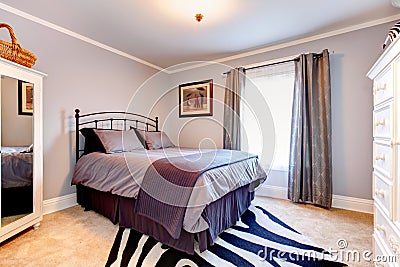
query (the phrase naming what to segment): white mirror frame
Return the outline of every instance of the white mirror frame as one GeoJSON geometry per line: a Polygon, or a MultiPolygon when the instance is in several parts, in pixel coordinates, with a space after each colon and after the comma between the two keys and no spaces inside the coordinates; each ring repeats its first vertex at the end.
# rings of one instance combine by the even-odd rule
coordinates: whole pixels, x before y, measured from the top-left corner
{"type": "MultiPolygon", "coordinates": [[[[45,74],[34,70],[12,62],[4,59],[0,58],[0,75],[6,76],[12,78],[29,82],[34,84],[34,89],[33,96],[34,100],[33,117],[33,188],[33,212],[3,227],[0,226],[0,242],[1,242],[18,233],[32,226],[37,229],[43,217],[42,213],[43,207],[43,105],[42,101],[43,87],[43,77],[48,76],[45,74]]],[[[1,213],[1,204],[0,206],[0,215],[1,213]]]]}

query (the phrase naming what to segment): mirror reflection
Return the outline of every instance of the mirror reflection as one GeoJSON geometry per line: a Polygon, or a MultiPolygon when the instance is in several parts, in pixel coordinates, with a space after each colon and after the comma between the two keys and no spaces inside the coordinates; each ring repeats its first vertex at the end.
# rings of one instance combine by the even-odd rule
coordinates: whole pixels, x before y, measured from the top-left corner
{"type": "Polygon", "coordinates": [[[33,211],[33,185],[32,181],[33,173],[33,84],[8,77],[1,77],[1,158],[1,226],[4,226],[25,216],[33,211]]]}

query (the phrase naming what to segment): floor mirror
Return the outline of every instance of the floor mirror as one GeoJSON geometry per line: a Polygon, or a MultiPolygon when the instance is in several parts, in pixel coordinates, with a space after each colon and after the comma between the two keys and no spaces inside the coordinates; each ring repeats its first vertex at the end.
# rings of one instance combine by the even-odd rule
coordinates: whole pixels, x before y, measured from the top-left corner
{"type": "Polygon", "coordinates": [[[1,153],[0,178],[1,182],[0,199],[0,242],[30,227],[38,228],[42,217],[43,168],[42,129],[42,112],[43,106],[42,102],[43,78],[47,75],[0,58],[0,74],[1,78],[0,89],[0,135],[1,153]]]}

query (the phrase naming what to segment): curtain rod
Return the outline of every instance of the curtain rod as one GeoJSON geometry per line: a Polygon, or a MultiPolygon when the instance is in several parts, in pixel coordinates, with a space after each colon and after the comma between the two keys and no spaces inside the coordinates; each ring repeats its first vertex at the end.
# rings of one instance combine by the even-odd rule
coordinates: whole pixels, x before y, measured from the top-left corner
{"type": "Polygon", "coordinates": [[[250,68],[245,68],[245,70],[248,70],[260,68],[270,66],[286,63],[294,61],[295,61],[299,60],[297,58],[293,58],[293,59],[286,60],[272,63],[260,65],[258,66],[248,67],[250,68]]]}
{"type": "MultiPolygon", "coordinates": [[[[294,61],[298,61],[300,59],[297,57],[292,59],[280,61],[267,64],[259,65],[260,66],[255,66],[247,68],[244,69],[246,70],[256,69],[259,68],[266,67],[270,66],[275,65],[286,63],[294,61]]],[[[318,57],[322,56],[322,53],[314,53],[314,56],[318,57]]],[[[228,74],[229,71],[225,72],[222,74],[224,75],[228,74]]]]}
{"type": "MultiPolygon", "coordinates": [[[[294,58],[292,59],[281,61],[276,62],[267,64],[260,65],[247,68],[244,69],[247,70],[256,69],[258,68],[267,67],[269,66],[281,64],[291,62],[299,59],[294,58]]],[[[227,75],[229,71],[225,72],[224,71],[223,75],[227,75]]]]}

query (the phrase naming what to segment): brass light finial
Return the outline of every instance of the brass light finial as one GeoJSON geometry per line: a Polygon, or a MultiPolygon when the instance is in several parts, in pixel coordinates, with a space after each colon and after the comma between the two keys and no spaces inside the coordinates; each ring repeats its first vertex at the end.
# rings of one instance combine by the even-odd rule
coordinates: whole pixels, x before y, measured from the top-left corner
{"type": "Polygon", "coordinates": [[[203,16],[201,13],[199,13],[195,15],[196,20],[199,22],[202,20],[203,16]]]}

